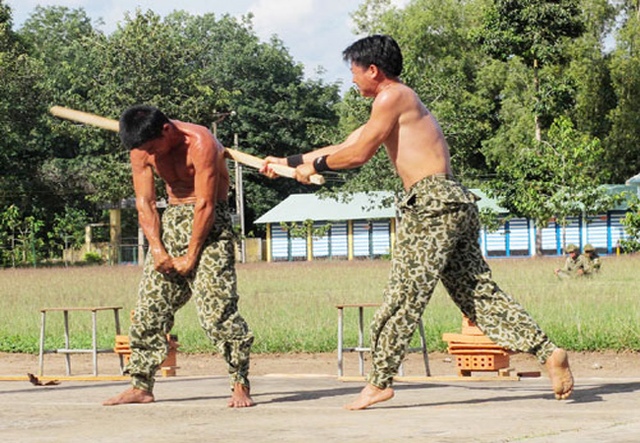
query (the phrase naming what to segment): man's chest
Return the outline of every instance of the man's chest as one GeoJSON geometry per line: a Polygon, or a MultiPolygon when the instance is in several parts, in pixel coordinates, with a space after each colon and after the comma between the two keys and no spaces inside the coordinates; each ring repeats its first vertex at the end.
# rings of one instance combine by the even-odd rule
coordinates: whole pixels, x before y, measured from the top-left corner
{"type": "Polygon", "coordinates": [[[168,183],[170,184],[178,182],[192,182],[195,174],[195,168],[192,160],[186,151],[171,152],[164,156],[153,159],[152,165],[159,176],[168,183]]]}

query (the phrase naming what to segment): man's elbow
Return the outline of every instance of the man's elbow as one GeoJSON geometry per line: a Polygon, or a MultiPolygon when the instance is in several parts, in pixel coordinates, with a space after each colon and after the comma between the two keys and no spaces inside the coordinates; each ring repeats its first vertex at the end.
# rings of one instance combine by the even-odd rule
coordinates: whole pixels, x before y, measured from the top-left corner
{"type": "Polygon", "coordinates": [[[356,168],[361,166],[367,163],[373,156],[374,155],[367,152],[362,152],[364,153],[359,153],[355,155],[352,159],[350,167],[351,166],[352,168],[356,168]]]}
{"type": "Polygon", "coordinates": [[[138,212],[139,213],[144,213],[145,211],[154,209],[156,204],[154,200],[149,199],[145,197],[138,197],[140,198],[136,198],[135,205],[138,212]]]}
{"type": "Polygon", "coordinates": [[[213,212],[215,207],[215,201],[209,198],[198,197],[196,200],[195,205],[195,210],[198,212],[204,211],[205,212],[213,212]]]}

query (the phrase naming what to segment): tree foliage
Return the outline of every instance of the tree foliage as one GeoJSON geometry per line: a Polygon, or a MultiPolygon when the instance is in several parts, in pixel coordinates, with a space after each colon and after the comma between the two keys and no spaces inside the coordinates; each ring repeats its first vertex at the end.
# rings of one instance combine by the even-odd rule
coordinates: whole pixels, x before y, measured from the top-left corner
{"type": "MultiPolygon", "coordinates": [[[[178,11],[164,17],[142,9],[126,15],[109,36],[98,30],[83,10],[57,6],[38,7],[19,30],[13,29],[10,7],[0,3],[0,187],[3,222],[0,239],[5,246],[17,238],[7,223],[27,223],[37,237],[28,251],[3,259],[4,263],[59,253],[60,239],[84,219],[103,222],[104,210],[133,195],[127,153],[122,150],[116,134],[54,118],[47,113],[50,105],[63,105],[116,119],[130,104],[147,103],[161,107],[170,117],[215,128],[220,140],[229,147],[237,135],[238,149],[258,156],[295,154],[340,141],[368,119],[371,102],[352,89],[339,98],[337,85],[304,79],[303,69],[277,37],[261,42],[253,30],[251,14],[240,19],[212,14],[194,15],[178,11]]],[[[514,212],[545,223],[554,216],[558,220],[611,204],[599,194],[599,184],[625,181],[640,170],[640,24],[638,0],[611,2],[604,0],[411,0],[403,8],[393,7],[391,0],[362,0],[352,16],[357,34],[388,33],[398,41],[404,53],[403,81],[413,88],[438,120],[449,142],[454,173],[468,186],[485,186],[514,212]]],[[[260,233],[251,222],[291,193],[318,191],[291,180],[271,180],[244,168],[245,214],[248,231],[260,233]]],[[[383,148],[368,163],[357,170],[328,174],[328,190],[344,191],[401,190],[401,184],[383,148]]],[[[122,221],[135,228],[135,219],[122,221]]]]}
{"type": "MultiPolygon", "coordinates": [[[[565,117],[557,119],[548,132],[546,139],[540,142],[532,142],[529,149],[524,149],[507,164],[500,164],[497,169],[497,177],[485,191],[498,198],[501,205],[517,215],[535,220],[537,228],[545,228],[551,219],[556,218],[562,227],[566,227],[568,218],[572,216],[580,217],[598,214],[615,205],[615,199],[607,194],[604,188],[598,186],[597,180],[599,161],[604,151],[599,139],[585,135],[576,130],[570,120],[565,117]]],[[[542,242],[538,237],[536,246],[537,254],[542,255],[542,242]]]]}
{"type": "Polygon", "coordinates": [[[620,221],[625,227],[625,232],[627,236],[621,243],[621,245],[626,252],[636,252],[640,251],[640,199],[635,195],[629,207],[629,211],[626,213],[624,219],[620,221]]]}
{"type": "Polygon", "coordinates": [[[564,38],[574,38],[580,36],[584,30],[579,2],[575,0],[561,0],[557,1],[539,0],[494,0],[486,7],[483,22],[483,26],[477,30],[477,37],[486,52],[493,57],[502,60],[506,60],[513,56],[517,56],[523,59],[526,65],[532,67],[548,63],[555,63],[564,53],[562,44],[564,38]]]}
{"type": "Polygon", "coordinates": [[[624,21],[616,36],[616,47],[611,56],[611,68],[612,88],[617,99],[617,106],[610,111],[607,117],[611,125],[611,130],[605,140],[609,148],[605,159],[612,172],[612,177],[618,181],[622,181],[640,171],[640,99],[640,77],[638,73],[640,69],[640,3],[627,1],[622,4],[624,21]]]}
{"type": "MultiPolygon", "coordinates": [[[[0,2],[0,73],[2,77],[0,108],[0,127],[6,135],[0,143],[0,192],[5,204],[15,203],[26,217],[40,207],[47,231],[53,232],[67,213],[83,213],[97,222],[103,209],[133,195],[127,152],[123,151],[115,133],[54,118],[46,112],[51,105],[61,105],[116,119],[126,107],[140,103],[156,105],[172,118],[210,126],[217,121],[218,136],[225,145],[231,145],[236,134],[241,150],[258,155],[287,155],[307,150],[330,139],[337,124],[338,85],[304,79],[303,67],[294,61],[280,40],[260,41],[253,30],[250,16],[239,19],[211,14],[196,16],[178,11],[163,18],[151,11],[138,11],[125,17],[112,34],[106,35],[96,29],[84,10],[56,6],[37,7],[18,32],[12,30],[10,9],[0,2]],[[234,110],[235,117],[220,119],[234,110]]],[[[244,177],[247,225],[289,193],[311,191],[291,180],[271,181],[253,171],[247,171],[244,177]]],[[[164,188],[158,183],[159,196],[164,188]]]]}

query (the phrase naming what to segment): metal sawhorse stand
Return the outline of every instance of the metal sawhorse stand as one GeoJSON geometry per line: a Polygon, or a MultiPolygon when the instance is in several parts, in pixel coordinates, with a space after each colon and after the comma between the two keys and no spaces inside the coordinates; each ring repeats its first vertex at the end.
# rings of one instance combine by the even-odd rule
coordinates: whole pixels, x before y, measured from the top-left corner
{"type": "MultiPolygon", "coordinates": [[[[71,375],[70,354],[92,353],[93,358],[93,375],[98,376],[98,361],[97,357],[98,353],[112,353],[115,351],[111,348],[107,349],[98,349],[97,344],[97,311],[113,310],[114,314],[116,335],[121,334],[119,315],[120,306],[103,306],[101,307],[73,307],[47,308],[41,309],[41,325],[40,336],[39,359],[39,375],[43,376],[44,358],[44,353],[57,353],[64,354],[66,362],[66,376],[71,375]],[[80,311],[91,312],[92,316],[92,349],[75,349],[70,347],[69,316],[69,311],[80,311]],[[64,316],[64,328],[65,344],[64,348],[51,350],[45,350],[45,338],[46,312],[62,311],[64,316]]],[[[123,357],[119,354],[121,372],[124,367],[123,357]]]]}
{"type": "MultiPolygon", "coordinates": [[[[379,307],[380,303],[360,303],[356,304],[342,304],[336,305],[338,312],[338,376],[342,377],[344,373],[344,352],[357,352],[359,361],[359,375],[364,376],[364,354],[371,351],[371,347],[364,347],[364,308],[373,307],[379,307]],[[344,308],[358,308],[358,339],[357,346],[353,347],[344,347],[344,308]]],[[[418,348],[411,348],[407,351],[412,352],[422,351],[426,376],[431,376],[423,322],[421,320],[418,324],[418,331],[420,336],[421,346],[418,348]]],[[[401,365],[399,369],[399,375],[403,377],[403,366],[401,365]]]]}

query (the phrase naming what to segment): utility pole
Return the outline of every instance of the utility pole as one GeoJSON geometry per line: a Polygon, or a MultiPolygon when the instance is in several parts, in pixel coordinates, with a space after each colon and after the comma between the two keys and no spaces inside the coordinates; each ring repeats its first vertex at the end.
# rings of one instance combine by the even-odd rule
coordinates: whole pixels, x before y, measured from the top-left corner
{"type": "MultiPolygon", "coordinates": [[[[236,198],[236,211],[239,219],[241,239],[240,243],[241,253],[241,259],[242,263],[246,263],[245,232],[244,205],[243,176],[243,166],[239,162],[235,162],[235,176],[236,198]]],[[[234,132],[234,148],[238,150],[238,134],[234,132]]]]}
{"type": "MultiPolygon", "coordinates": [[[[241,259],[242,263],[246,263],[246,252],[244,234],[245,236],[244,205],[243,181],[242,177],[243,173],[243,168],[241,164],[235,161],[235,177],[236,199],[236,213],[240,226],[240,237],[241,235],[240,245],[241,259]]],[[[237,113],[234,111],[219,113],[215,109],[213,115],[212,129],[213,135],[217,140],[217,129],[218,123],[222,122],[227,117],[234,117],[237,113]]],[[[238,134],[234,132],[234,139],[233,143],[236,150],[238,149],[238,134]]]]}

